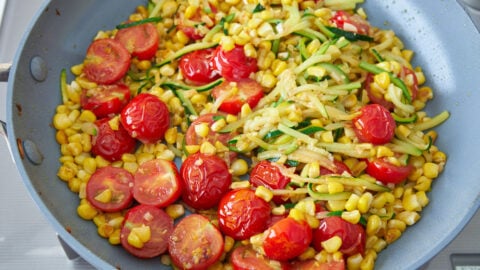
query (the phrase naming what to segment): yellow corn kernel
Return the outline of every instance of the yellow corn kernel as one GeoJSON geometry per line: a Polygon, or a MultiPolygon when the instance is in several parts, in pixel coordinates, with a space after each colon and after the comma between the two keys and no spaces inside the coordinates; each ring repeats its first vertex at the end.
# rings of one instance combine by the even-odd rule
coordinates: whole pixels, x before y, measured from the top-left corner
{"type": "Polygon", "coordinates": [[[376,156],[377,158],[384,157],[392,157],[394,155],[393,151],[389,148],[385,146],[378,146],[376,149],[376,156]]]}
{"type": "Polygon", "coordinates": [[[429,203],[429,199],[425,191],[418,191],[416,194],[417,200],[419,203],[421,207],[425,207],[429,203]]]}
{"type": "Polygon", "coordinates": [[[357,195],[353,193],[352,193],[349,198],[345,204],[345,210],[350,211],[356,210],[357,208],[358,201],[360,197],[357,195]]]}
{"type": "Polygon", "coordinates": [[[106,219],[105,215],[100,214],[96,216],[92,219],[94,223],[97,227],[101,226],[101,225],[106,223],[106,219]]]}
{"type": "Polygon", "coordinates": [[[326,143],[333,143],[334,141],[334,139],[332,131],[325,131],[323,132],[322,132],[320,136],[322,141],[326,143]]]}
{"type": "Polygon", "coordinates": [[[372,215],[368,217],[367,222],[366,231],[367,235],[374,235],[380,230],[382,223],[382,222],[379,216],[377,215],[372,215]]]}
{"type": "Polygon", "coordinates": [[[147,226],[143,225],[141,226],[132,228],[131,233],[133,233],[137,235],[141,242],[142,241],[144,243],[148,242],[150,240],[151,236],[151,231],[150,226],[147,226]]]}
{"type": "Polygon", "coordinates": [[[385,239],[386,243],[390,244],[397,240],[401,235],[402,233],[402,231],[396,228],[390,228],[389,230],[388,228],[385,234],[385,239]]]}
{"type": "Polygon", "coordinates": [[[223,50],[226,51],[231,51],[235,46],[235,42],[233,38],[229,36],[222,36],[222,38],[220,40],[220,45],[221,45],[223,50]]]}
{"type": "Polygon", "coordinates": [[[390,77],[388,73],[386,72],[381,72],[381,73],[374,75],[374,82],[383,89],[387,89],[390,84],[390,77]]]}
{"type": "Polygon", "coordinates": [[[388,221],[387,226],[388,229],[397,229],[401,231],[401,232],[405,231],[406,227],[406,225],[403,221],[396,219],[392,219],[388,221]]]}
{"type": "Polygon", "coordinates": [[[258,186],[255,191],[255,195],[263,199],[267,202],[268,202],[273,198],[273,194],[272,191],[267,188],[263,186],[258,186]]]}
{"type": "Polygon", "coordinates": [[[320,41],[316,39],[312,41],[307,45],[306,50],[309,55],[311,55],[317,52],[321,45],[320,41]]]}
{"type": "Polygon", "coordinates": [[[75,193],[77,193],[79,192],[82,181],[78,178],[73,178],[68,181],[68,186],[71,191],[75,193]]]}
{"type": "Polygon", "coordinates": [[[384,249],[387,245],[387,242],[383,239],[379,238],[381,239],[378,239],[375,243],[372,248],[378,253],[384,249]]]}
{"type": "Polygon", "coordinates": [[[255,48],[252,43],[247,43],[244,47],[244,52],[247,57],[253,58],[257,58],[257,52],[255,48]]]}
{"type": "Polygon", "coordinates": [[[272,71],[274,76],[276,76],[280,75],[283,71],[287,69],[288,65],[286,61],[278,60],[280,59],[275,59],[272,64],[272,71]]]}
{"type": "Polygon", "coordinates": [[[54,127],[58,130],[64,130],[70,127],[74,122],[74,121],[69,118],[67,114],[63,113],[58,113],[54,115],[53,119],[53,123],[54,127]]]}
{"type": "Polygon", "coordinates": [[[396,215],[396,218],[406,223],[406,224],[410,226],[416,223],[420,218],[420,216],[418,212],[412,211],[405,211],[401,212],[396,215]]]}
{"type": "Polygon", "coordinates": [[[304,260],[313,259],[315,257],[316,253],[315,249],[312,247],[308,247],[306,251],[305,251],[300,255],[298,256],[299,260],[304,261],[304,260]]]}
{"type": "Polygon", "coordinates": [[[145,243],[141,241],[139,236],[135,233],[132,232],[134,231],[131,231],[127,238],[128,243],[133,246],[137,248],[143,248],[144,244],[145,243]]]}
{"type": "Polygon", "coordinates": [[[250,188],[250,186],[251,186],[249,181],[235,181],[230,185],[230,189],[239,189],[250,188]]]}
{"type": "Polygon", "coordinates": [[[439,171],[439,165],[435,163],[429,162],[427,162],[423,164],[423,170],[424,176],[429,178],[432,179],[438,177],[439,171]]]}
{"type": "Polygon", "coordinates": [[[177,139],[178,131],[176,127],[172,127],[168,129],[167,130],[165,133],[165,139],[168,144],[175,144],[177,139]]]}
{"type": "Polygon", "coordinates": [[[109,238],[109,236],[113,233],[115,229],[110,225],[108,223],[104,223],[98,227],[97,232],[101,237],[105,238],[109,238]]]}
{"type": "Polygon", "coordinates": [[[402,57],[409,62],[410,62],[414,54],[415,53],[411,50],[402,50],[402,57]]]}
{"type": "Polygon", "coordinates": [[[373,199],[371,206],[377,209],[383,208],[387,202],[387,198],[384,194],[386,193],[383,193],[376,195],[373,199]]]}
{"type": "Polygon", "coordinates": [[[135,173],[137,171],[138,167],[138,163],[134,162],[125,162],[124,161],[123,168],[131,173],[135,173]]]}
{"type": "Polygon", "coordinates": [[[84,204],[80,204],[77,208],[77,214],[82,218],[86,220],[92,220],[98,213],[98,211],[88,203],[82,203],[84,204]]]}
{"type": "Polygon", "coordinates": [[[245,175],[248,171],[248,166],[247,162],[243,159],[239,159],[241,158],[234,160],[231,165],[232,175],[237,176],[245,175]]]}
{"type": "Polygon", "coordinates": [[[201,105],[206,103],[207,101],[207,97],[204,95],[200,93],[195,93],[191,98],[191,100],[192,104],[197,105],[201,105]]]}
{"type": "Polygon", "coordinates": [[[67,136],[63,130],[58,130],[56,133],[56,140],[58,144],[64,144],[68,143],[68,141],[67,136]]]}
{"type": "Polygon", "coordinates": [[[313,77],[322,78],[326,75],[326,69],[322,67],[318,66],[312,66],[308,68],[307,67],[306,74],[313,77]]]}
{"type": "Polygon", "coordinates": [[[217,120],[213,123],[212,124],[210,127],[211,130],[217,132],[219,131],[226,126],[226,122],[225,118],[221,117],[223,118],[221,118],[217,120]]]}
{"type": "Polygon", "coordinates": [[[342,239],[338,236],[334,236],[329,239],[321,242],[321,245],[325,251],[326,250],[329,253],[333,253],[337,251],[338,251],[342,244],[342,239]]]}
{"type": "Polygon", "coordinates": [[[241,116],[241,118],[243,118],[249,115],[252,111],[248,103],[244,103],[246,104],[242,105],[240,114],[241,116]]]}
{"type": "Polygon", "coordinates": [[[371,205],[372,199],[373,201],[373,196],[371,193],[367,192],[363,194],[360,197],[357,206],[357,207],[361,214],[362,213],[367,213],[371,205]]]}
{"type": "Polygon", "coordinates": [[[355,253],[357,254],[348,257],[346,263],[347,269],[356,270],[360,269],[360,265],[363,259],[361,253],[355,253]]]}
{"type": "Polygon", "coordinates": [[[197,13],[198,6],[194,5],[189,5],[186,9],[184,15],[186,19],[191,19],[194,15],[195,17],[196,11],[197,13]]]}
{"type": "Polygon", "coordinates": [[[165,208],[165,211],[168,215],[174,219],[175,219],[185,214],[185,210],[182,204],[171,204],[165,208]]]}
{"type": "Polygon", "coordinates": [[[71,67],[70,70],[75,76],[80,76],[83,71],[83,67],[84,67],[83,63],[79,64],[78,64],[71,67]]]}
{"type": "Polygon", "coordinates": [[[200,145],[185,145],[184,147],[185,151],[189,154],[193,154],[199,152],[200,150],[200,145]]]}
{"type": "Polygon", "coordinates": [[[273,28],[271,24],[267,22],[264,22],[258,26],[257,30],[257,34],[261,37],[273,36],[275,33],[273,28]]]}
{"type": "Polygon", "coordinates": [[[282,203],[281,205],[276,207],[272,208],[272,214],[275,215],[284,215],[286,211],[286,209],[284,205],[282,203]]]}
{"type": "Polygon", "coordinates": [[[404,194],[402,201],[403,208],[408,211],[419,211],[421,210],[421,206],[417,198],[416,194],[407,193],[409,194],[404,194]]]}
{"type": "Polygon", "coordinates": [[[57,171],[57,175],[61,180],[65,181],[69,181],[69,180],[74,178],[76,174],[76,170],[68,166],[62,165],[61,167],[60,165],[58,172],[57,171]]]}
{"type": "Polygon", "coordinates": [[[351,211],[346,211],[342,212],[341,216],[342,218],[343,219],[353,224],[357,224],[360,220],[361,216],[360,212],[358,210],[355,210],[351,211]]]}
{"type": "Polygon", "coordinates": [[[112,197],[112,190],[108,188],[107,188],[94,197],[95,200],[104,203],[109,203],[111,201],[112,197]]]}
{"type": "Polygon", "coordinates": [[[81,88],[86,89],[93,89],[97,87],[97,84],[94,82],[89,81],[86,77],[77,77],[75,80],[81,88]]]}
{"type": "Polygon", "coordinates": [[[371,256],[365,256],[365,257],[362,261],[360,265],[360,269],[363,270],[373,270],[374,268],[374,258],[371,256]]]}
{"type": "Polygon", "coordinates": [[[261,79],[260,84],[264,87],[268,88],[272,88],[276,85],[277,81],[277,79],[272,73],[266,72],[261,76],[261,79]]]}
{"type": "Polygon", "coordinates": [[[328,210],[331,211],[340,211],[344,209],[345,208],[346,200],[329,200],[328,202],[327,200],[327,205],[326,205],[328,210]]]}
{"type": "Polygon", "coordinates": [[[233,247],[235,243],[235,241],[232,237],[228,236],[225,236],[224,241],[224,250],[225,252],[229,252],[233,247]]]}
{"type": "Polygon", "coordinates": [[[214,154],[218,151],[217,150],[214,145],[213,145],[208,141],[204,141],[200,146],[200,147],[199,151],[204,154],[214,154]]]}
{"type": "Polygon", "coordinates": [[[207,123],[200,123],[194,126],[195,133],[200,137],[205,138],[208,136],[210,129],[207,123]]]}
{"type": "Polygon", "coordinates": [[[119,245],[121,243],[121,239],[120,236],[121,230],[119,229],[115,229],[110,235],[108,238],[109,243],[112,245],[119,245]]]}
{"type": "Polygon", "coordinates": [[[305,221],[305,213],[298,209],[294,208],[292,209],[291,209],[289,213],[289,217],[294,219],[298,221],[305,221]]]}
{"type": "Polygon", "coordinates": [[[328,192],[329,194],[333,194],[337,193],[345,191],[344,190],[344,185],[340,183],[336,182],[328,182],[327,186],[328,188],[328,192]]]}

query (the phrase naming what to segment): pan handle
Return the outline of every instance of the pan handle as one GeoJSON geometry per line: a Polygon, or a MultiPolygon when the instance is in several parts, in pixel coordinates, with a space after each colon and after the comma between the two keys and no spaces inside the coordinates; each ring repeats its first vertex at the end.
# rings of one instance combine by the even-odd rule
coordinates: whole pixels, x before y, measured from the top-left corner
{"type": "Polygon", "coordinates": [[[480,32],[480,0],[462,0],[458,1],[460,2],[468,14],[479,32],[480,32]]]}

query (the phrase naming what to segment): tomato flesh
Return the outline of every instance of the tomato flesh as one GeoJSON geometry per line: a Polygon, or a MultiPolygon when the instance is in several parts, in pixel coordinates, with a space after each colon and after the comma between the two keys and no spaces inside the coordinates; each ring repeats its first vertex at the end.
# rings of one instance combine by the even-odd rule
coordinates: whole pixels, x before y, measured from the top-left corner
{"type": "Polygon", "coordinates": [[[328,175],[332,174],[341,175],[344,173],[347,173],[351,175],[352,173],[349,167],[344,163],[340,161],[336,160],[334,160],[335,169],[333,171],[327,168],[323,167],[320,168],[320,175],[328,175]]]}
{"type": "Polygon", "coordinates": [[[292,262],[290,269],[291,270],[344,270],[345,268],[345,263],[343,259],[338,261],[320,262],[314,259],[308,259],[310,260],[302,261],[296,261],[292,262]]]}
{"type": "Polygon", "coordinates": [[[182,197],[183,201],[188,205],[196,209],[208,209],[216,206],[225,193],[227,192],[232,182],[232,176],[225,161],[216,155],[209,155],[200,153],[196,153],[187,157],[182,164],[180,171],[183,181],[184,191],[182,197]]]}
{"type": "Polygon", "coordinates": [[[106,38],[104,39],[98,39],[92,42],[87,50],[84,65],[83,71],[88,79],[99,84],[111,84],[121,79],[125,75],[129,68],[131,59],[130,53],[128,51],[121,43],[113,39],[106,38]]]}
{"type": "Polygon", "coordinates": [[[357,14],[350,14],[342,10],[337,10],[331,20],[331,21],[335,26],[344,30],[361,34],[368,35],[370,30],[370,26],[368,22],[357,14]]]}
{"type": "Polygon", "coordinates": [[[93,89],[83,89],[81,99],[81,105],[84,110],[90,110],[99,118],[107,117],[120,112],[130,99],[130,89],[124,84],[113,84],[109,85],[100,85],[93,89]]]}
{"type": "Polygon", "coordinates": [[[216,49],[213,60],[213,65],[215,69],[219,71],[221,75],[229,81],[239,81],[248,78],[250,74],[258,70],[257,62],[255,58],[247,57],[244,52],[243,46],[236,45],[232,50],[228,51],[224,51],[220,45],[216,49]]]}
{"type": "Polygon", "coordinates": [[[232,253],[230,259],[234,270],[276,270],[280,269],[284,270],[289,269],[287,263],[271,260],[264,256],[259,254],[249,246],[243,246],[243,245],[235,248],[232,253]]]}
{"type": "Polygon", "coordinates": [[[168,239],[174,230],[173,219],[162,210],[156,207],[147,205],[138,205],[130,209],[129,209],[125,216],[120,235],[121,244],[131,254],[140,258],[152,258],[164,253],[168,247],[168,239]],[[150,228],[151,236],[149,240],[140,248],[133,246],[128,242],[128,237],[134,227],[149,226],[150,228]]]}
{"type": "Polygon", "coordinates": [[[216,99],[222,98],[222,102],[219,109],[224,112],[235,115],[239,113],[241,109],[244,104],[248,104],[252,109],[258,104],[260,100],[264,95],[262,86],[254,80],[250,79],[242,79],[242,80],[235,82],[226,81],[212,89],[212,96],[216,99]],[[233,95],[232,92],[236,92],[233,95]]]}
{"type": "Polygon", "coordinates": [[[204,137],[198,136],[195,130],[195,127],[200,124],[205,123],[210,127],[214,123],[216,118],[221,117],[225,117],[225,115],[218,113],[211,113],[205,114],[200,116],[194,121],[192,123],[189,127],[186,132],[185,139],[185,143],[188,145],[199,145],[206,141],[210,142],[213,146],[218,141],[222,143],[223,145],[227,145],[227,142],[235,135],[230,133],[218,133],[210,129],[208,135],[204,137]]]}
{"type": "Polygon", "coordinates": [[[303,253],[309,246],[312,240],[312,230],[308,224],[304,221],[298,221],[289,217],[287,217],[273,224],[265,233],[265,238],[263,246],[266,256],[272,259],[277,260],[284,261],[292,259],[303,253]]]}
{"type": "Polygon", "coordinates": [[[132,138],[124,128],[119,123],[118,130],[113,130],[110,125],[109,122],[110,119],[106,118],[99,119],[95,123],[97,132],[92,138],[92,150],[91,150],[94,155],[99,155],[109,161],[115,161],[120,160],[124,153],[130,153],[134,151],[136,146],[136,140],[132,138]]]}
{"type": "Polygon", "coordinates": [[[155,56],[158,47],[159,41],[159,35],[156,28],[154,24],[150,23],[147,23],[138,25],[120,29],[115,36],[115,40],[119,41],[132,55],[132,56],[136,56],[139,60],[146,60],[150,59],[155,56]]]}
{"type": "Polygon", "coordinates": [[[255,195],[255,191],[248,189],[237,189],[229,192],[223,196],[219,203],[218,208],[219,227],[223,233],[237,240],[243,240],[262,232],[267,228],[267,223],[269,220],[271,211],[271,207],[266,201],[255,195]]]}
{"type": "Polygon", "coordinates": [[[378,104],[369,104],[361,108],[361,114],[357,117],[352,120],[353,126],[354,131],[360,141],[365,142],[371,143],[376,145],[383,144],[390,142],[394,136],[396,124],[395,121],[388,110],[382,106],[378,104]]]}
{"type": "Polygon", "coordinates": [[[413,170],[413,167],[411,165],[401,166],[394,165],[385,158],[378,158],[373,160],[367,160],[367,165],[366,172],[373,177],[379,181],[385,184],[392,183],[397,184],[405,180],[410,174],[413,170]]]}
{"type": "Polygon", "coordinates": [[[198,85],[206,84],[211,82],[220,77],[220,74],[214,69],[212,60],[213,58],[214,49],[205,49],[203,50],[197,50],[187,54],[182,57],[179,62],[179,68],[184,77],[193,84],[198,85]]]}
{"type": "MultiPolygon", "coordinates": [[[[283,175],[280,169],[281,164],[274,164],[266,160],[262,160],[253,167],[251,171],[249,180],[252,186],[256,187],[260,186],[264,186],[270,189],[284,189],[290,181],[290,178],[283,175]]],[[[272,200],[278,204],[284,203],[286,201],[280,196],[274,196],[272,200]]]]}
{"type": "Polygon", "coordinates": [[[175,164],[171,161],[160,159],[154,159],[141,164],[134,175],[134,182],[133,195],[136,200],[142,204],[152,205],[161,208],[168,206],[179,198],[182,192],[180,176],[175,164]]]}
{"type": "Polygon", "coordinates": [[[167,105],[156,96],[148,93],[141,93],[131,100],[123,109],[121,113],[121,123],[132,137],[137,139],[146,144],[155,143],[164,138],[164,135],[170,124],[170,119],[167,105]]]}
{"type": "Polygon", "coordinates": [[[317,251],[321,251],[323,248],[320,243],[329,239],[334,236],[339,236],[342,240],[342,245],[339,251],[341,251],[344,255],[349,256],[359,253],[363,254],[365,249],[365,245],[366,237],[365,229],[359,224],[353,224],[346,221],[340,217],[336,216],[333,216],[324,218],[320,222],[320,226],[314,230],[313,235],[313,245],[317,251]]]}
{"type": "Polygon", "coordinates": [[[133,199],[131,188],[133,184],[133,176],[126,169],[107,166],[96,170],[91,176],[86,186],[86,199],[96,208],[105,212],[116,212],[125,209],[132,203],[133,199]],[[110,200],[102,201],[102,194],[107,194],[103,192],[110,192],[111,196],[110,200]]]}
{"type": "Polygon", "coordinates": [[[224,242],[223,237],[219,230],[207,219],[201,215],[197,214],[192,214],[182,219],[176,226],[168,241],[168,247],[171,258],[174,264],[181,269],[206,269],[217,261],[223,252],[224,246],[224,242]]]}

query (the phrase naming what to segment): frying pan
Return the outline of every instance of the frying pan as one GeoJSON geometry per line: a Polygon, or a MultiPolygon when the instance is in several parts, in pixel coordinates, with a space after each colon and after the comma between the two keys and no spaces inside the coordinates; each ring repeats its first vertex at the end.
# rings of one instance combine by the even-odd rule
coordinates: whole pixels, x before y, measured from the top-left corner
{"type": "MultiPolygon", "coordinates": [[[[476,122],[480,109],[480,35],[469,17],[460,4],[452,0],[437,1],[395,0],[366,0],[364,7],[373,25],[394,29],[408,48],[415,50],[414,66],[423,66],[428,85],[434,89],[435,97],[427,106],[427,111],[431,116],[447,109],[451,114],[450,119],[437,129],[439,136],[437,144],[448,156],[448,162],[442,175],[434,181],[432,190],[429,194],[430,203],[424,210],[419,222],[406,230],[400,239],[381,252],[376,263],[377,269],[416,269],[423,265],[449,243],[461,230],[480,206],[480,176],[477,170],[480,166],[480,146],[478,142],[480,127],[476,122]]],[[[76,213],[78,199],[56,175],[59,164],[59,147],[55,140],[55,131],[50,125],[57,104],[61,102],[59,83],[60,70],[81,62],[92,38],[99,29],[112,29],[129,15],[141,1],[97,0],[69,1],[53,0],[45,2],[31,23],[16,54],[8,80],[7,107],[7,132],[13,158],[31,196],[62,239],[77,253],[94,266],[101,269],[119,268],[124,269],[163,269],[159,259],[140,260],[130,255],[120,247],[114,247],[97,235],[95,224],[78,217],[76,213]]],[[[480,6],[478,1],[468,0],[472,12],[480,6]]]]}

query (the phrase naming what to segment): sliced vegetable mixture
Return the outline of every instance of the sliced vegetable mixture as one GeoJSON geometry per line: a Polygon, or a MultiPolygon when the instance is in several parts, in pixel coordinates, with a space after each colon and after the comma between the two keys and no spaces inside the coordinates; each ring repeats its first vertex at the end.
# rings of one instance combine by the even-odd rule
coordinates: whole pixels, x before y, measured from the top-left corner
{"type": "Polygon", "coordinates": [[[423,109],[433,94],[420,67],[411,66],[413,54],[392,31],[370,26],[365,10],[355,5],[362,0],[281,1],[247,0],[150,0],[113,29],[99,31],[86,52],[84,61],[70,69],[75,78],[68,83],[66,69],[61,74],[62,103],[58,106],[53,121],[61,153],[58,175],[81,200],[77,210],[79,216],[96,224],[99,235],[114,245],[121,245],[133,255],[142,258],[161,257],[162,263],[185,269],[373,269],[377,255],[420,219],[421,210],[429,204],[428,191],[445,166],[446,156],[435,144],[437,133],[432,129],[450,117],[447,110],[431,117],[423,109]]]}

